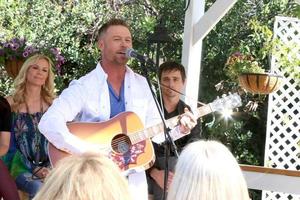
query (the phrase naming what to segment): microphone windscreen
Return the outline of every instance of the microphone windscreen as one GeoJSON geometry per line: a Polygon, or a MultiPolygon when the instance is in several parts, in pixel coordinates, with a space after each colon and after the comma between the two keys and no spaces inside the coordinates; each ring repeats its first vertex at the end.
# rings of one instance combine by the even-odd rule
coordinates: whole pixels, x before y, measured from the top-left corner
{"type": "Polygon", "coordinates": [[[130,48],[127,48],[125,54],[126,57],[128,58],[132,58],[133,56],[134,49],[130,48]]]}

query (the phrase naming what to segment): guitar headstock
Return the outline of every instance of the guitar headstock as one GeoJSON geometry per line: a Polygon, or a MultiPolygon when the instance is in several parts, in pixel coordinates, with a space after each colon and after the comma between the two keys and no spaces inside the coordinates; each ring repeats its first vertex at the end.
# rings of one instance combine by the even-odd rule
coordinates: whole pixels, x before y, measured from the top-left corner
{"type": "Polygon", "coordinates": [[[236,93],[231,94],[230,92],[228,95],[223,94],[221,98],[219,97],[212,102],[210,104],[211,109],[214,111],[221,111],[226,109],[229,110],[235,108],[240,107],[242,104],[240,96],[236,93]]]}

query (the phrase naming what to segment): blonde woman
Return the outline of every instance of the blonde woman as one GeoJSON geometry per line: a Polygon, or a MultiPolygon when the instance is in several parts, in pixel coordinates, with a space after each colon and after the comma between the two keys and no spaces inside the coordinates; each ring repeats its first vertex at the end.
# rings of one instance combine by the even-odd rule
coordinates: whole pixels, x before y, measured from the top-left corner
{"type": "MultiPolygon", "coordinates": [[[[46,56],[38,54],[31,57],[26,60],[14,82],[14,90],[11,96],[7,97],[7,98],[12,110],[12,138],[15,143],[16,150],[10,165],[11,174],[16,180],[17,188],[28,193],[30,198],[34,196],[42,185],[42,180],[48,173],[49,160],[47,150],[47,140],[39,131],[37,127],[41,117],[51,104],[55,96],[54,91],[54,75],[52,71],[52,61],[46,56]]],[[[14,150],[10,148],[10,154],[14,150]]]]}
{"type": "Polygon", "coordinates": [[[236,160],[229,150],[221,143],[214,141],[198,141],[190,144],[186,147],[180,156],[175,169],[175,175],[171,184],[168,195],[168,200],[242,200],[249,200],[249,198],[247,186],[240,168],[236,160]]]}
{"type": "Polygon", "coordinates": [[[73,155],[60,160],[58,164],[50,173],[46,179],[44,185],[33,200],[110,200],[130,200],[128,186],[127,182],[116,165],[110,160],[104,156],[89,154],[79,156],[73,155]]]}

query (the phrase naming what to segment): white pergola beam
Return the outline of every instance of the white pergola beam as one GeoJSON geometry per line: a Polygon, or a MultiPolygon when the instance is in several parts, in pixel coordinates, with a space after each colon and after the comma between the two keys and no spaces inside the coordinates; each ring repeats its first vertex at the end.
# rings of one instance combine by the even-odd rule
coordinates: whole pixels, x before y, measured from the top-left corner
{"type": "Polygon", "coordinates": [[[205,14],[205,0],[190,0],[190,4],[187,10],[185,15],[184,32],[182,54],[182,64],[186,67],[187,79],[185,91],[186,96],[184,99],[185,102],[194,108],[196,107],[198,98],[199,87],[199,83],[201,68],[201,60],[202,44],[202,40],[217,23],[228,11],[236,2],[238,0],[217,0],[205,14]]]}
{"type": "Polygon", "coordinates": [[[205,6],[205,0],[190,0],[190,4],[185,14],[184,33],[183,39],[182,56],[182,63],[185,67],[187,76],[185,92],[186,96],[184,97],[184,101],[188,104],[194,108],[196,107],[198,98],[198,92],[199,84],[198,86],[200,75],[202,41],[198,42],[197,44],[193,44],[193,30],[194,26],[204,14],[205,6]]]}
{"type": "Polygon", "coordinates": [[[197,23],[195,26],[193,32],[194,30],[193,44],[196,44],[198,41],[203,39],[211,30],[220,20],[233,6],[236,2],[238,0],[217,0],[201,18],[197,23]]]}

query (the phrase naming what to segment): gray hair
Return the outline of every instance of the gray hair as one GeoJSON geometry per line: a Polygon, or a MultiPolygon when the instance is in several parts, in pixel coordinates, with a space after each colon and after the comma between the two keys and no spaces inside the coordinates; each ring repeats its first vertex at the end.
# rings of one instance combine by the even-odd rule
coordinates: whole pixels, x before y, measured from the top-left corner
{"type": "Polygon", "coordinates": [[[241,170],[236,160],[232,154],[227,148],[227,147],[220,143],[215,141],[198,141],[190,144],[186,147],[180,156],[175,169],[175,175],[169,190],[168,196],[168,200],[220,200],[218,199],[227,200],[249,200],[249,196],[247,186],[241,170]]]}

